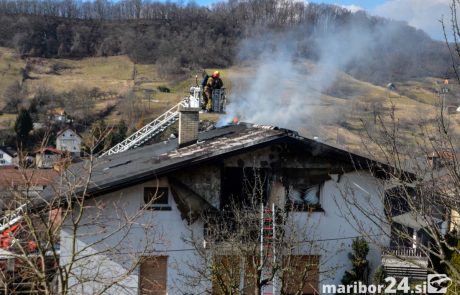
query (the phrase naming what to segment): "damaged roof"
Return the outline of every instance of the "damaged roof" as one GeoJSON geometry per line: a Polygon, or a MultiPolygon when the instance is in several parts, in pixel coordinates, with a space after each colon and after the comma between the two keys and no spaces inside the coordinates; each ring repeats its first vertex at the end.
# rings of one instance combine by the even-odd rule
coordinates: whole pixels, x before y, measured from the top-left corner
{"type": "MultiPolygon", "coordinates": [[[[89,195],[99,195],[120,189],[130,185],[140,183],[183,168],[235,154],[264,146],[270,144],[289,141],[302,144],[314,155],[326,155],[330,158],[349,162],[358,167],[369,167],[369,162],[378,163],[369,159],[329,145],[308,138],[302,137],[296,132],[271,126],[264,126],[241,123],[237,125],[230,125],[199,133],[198,140],[195,144],[179,148],[177,139],[141,147],[120,153],[96,159],[92,168],[91,181],[87,191],[89,195]]],[[[89,162],[74,164],[68,171],[74,175],[85,175],[89,162]]]]}

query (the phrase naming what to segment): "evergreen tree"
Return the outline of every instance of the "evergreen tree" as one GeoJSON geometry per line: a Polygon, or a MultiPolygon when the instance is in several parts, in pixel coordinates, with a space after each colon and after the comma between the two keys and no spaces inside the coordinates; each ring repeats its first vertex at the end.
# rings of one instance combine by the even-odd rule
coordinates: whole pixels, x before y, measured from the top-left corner
{"type": "MultiPolygon", "coordinates": [[[[372,283],[375,285],[386,285],[385,278],[387,277],[386,272],[383,266],[381,264],[376,270],[373,276],[372,283]]],[[[381,293],[377,292],[375,294],[384,294],[386,293],[381,293]]]]}
{"type": "Polygon", "coordinates": [[[95,154],[101,153],[107,149],[111,139],[108,132],[108,128],[106,122],[102,119],[97,121],[92,125],[90,136],[90,141],[88,147],[88,152],[95,154]]]}
{"type": "Polygon", "coordinates": [[[15,122],[14,129],[16,133],[18,139],[21,144],[25,143],[28,137],[29,133],[33,128],[33,121],[27,109],[23,108],[21,108],[15,122]]]}
{"type": "MultiPolygon", "coordinates": [[[[460,246],[460,242],[457,231],[453,231],[446,234],[446,241],[449,246],[443,246],[443,250],[446,256],[446,260],[451,264],[453,269],[460,269],[460,256],[459,252],[460,246]]],[[[447,294],[451,295],[455,294],[459,294],[460,289],[460,285],[456,282],[460,281],[460,278],[457,273],[450,268],[444,263],[443,264],[439,263],[439,259],[437,260],[438,264],[433,264],[433,267],[437,273],[443,273],[448,275],[452,279],[453,283],[449,286],[447,294]]]]}
{"type": "Polygon", "coordinates": [[[349,253],[349,258],[352,263],[352,270],[346,271],[341,281],[342,285],[351,285],[355,282],[361,281],[364,284],[366,284],[368,280],[369,264],[367,257],[369,252],[369,248],[368,244],[366,240],[362,238],[356,238],[352,243],[352,247],[353,253],[349,253]]]}
{"type": "Polygon", "coordinates": [[[116,128],[116,132],[115,132],[112,137],[110,146],[113,146],[123,141],[127,136],[128,127],[125,121],[123,120],[122,120],[117,124],[116,128]]]}

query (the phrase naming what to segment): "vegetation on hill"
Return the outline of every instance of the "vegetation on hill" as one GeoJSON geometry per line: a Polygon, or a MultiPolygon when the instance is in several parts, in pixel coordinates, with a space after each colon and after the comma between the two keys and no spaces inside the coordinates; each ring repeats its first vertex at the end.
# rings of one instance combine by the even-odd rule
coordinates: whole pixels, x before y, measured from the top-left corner
{"type": "MultiPolygon", "coordinates": [[[[438,103],[439,82],[450,75],[451,63],[449,52],[443,43],[431,40],[426,34],[402,23],[370,16],[363,12],[353,13],[337,6],[281,0],[255,0],[222,2],[207,8],[193,4],[160,3],[147,1],[125,0],[115,2],[99,1],[52,0],[48,1],[6,0],[0,2],[0,47],[0,108],[0,139],[3,143],[15,141],[13,126],[19,109],[23,107],[28,110],[34,122],[47,126],[60,127],[49,124],[57,113],[65,111],[70,123],[82,134],[101,123],[113,127],[122,119],[127,124],[123,134],[132,132],[178,102],[203,69],[221,69],[228,92],[249,84],[260,74],[260,58],[271,48],[289,48],[289,62],[298,66],[298,80],[292,79],[288,71],[275,71],[261,74],[269,75],[274,82],[287,81],[292,87],[310,73],[312,68],[303,64],[327,67],[334,63],[333,70],[325,71],[324,87],[312,83],[321,98],[316,112],[304,120],[306,126],[295,126],[304,134],[349,147],[360,143],[359,132],[363,132],[363,123],[373,122],[396,103],[395,110],[409,133],[414,124],[411,120],[420,111],[427,115],[425,120],[432,120],[433,106],[438,103]],[[389,92],[385,87],[391,81],[398,87],[389,92]]],[[[453,90],[447,97],[447,103],[454,105],[460,101],[453,90]]],[[[206,113],[201,119],[217,121],[219,116],[206,113]]],[[[31,138],[39,137],[35,129],[31,138]]],[[[281,89],[281,93],[289,93],[289,89],[281,89]]],[[[273,83],[270,87],[283,88],[273,83]]]]}
{"type": "MultiPolygon", "coordinates": [[[[184,68],[228,67],[238,60],[253,57],[237,55],[243,40],[269,32],[296,32],[294,38],[299,40],[297,51],[298,56],[315,60],[321,53],[321,39],[317,37],[336,33],[341,28],[352,25],[366,29],[383,41],[371,40],[365,42],[380,42],[377,46],[364,53],[346,71],[359,79],[381,84],[393,80],[430,76],[445,76],[449,70],[450,59],[446,48],[442,43],[433,41],[424,33],[405,24],[370,16],[363,12],[353,13],[337,6],[282,0],[257,0],[221,2],[210,7],[199,6],[193,3],[183,4],[128,0],[114,2],[102,1],[53,0],[49,1],[7,0],[0,2],[0,46],[15,48],[20,55],[31,57],[76,58],[98,56],[128,55],[134,63],[157,63],[163,72],[170,75],[181,74],[184,68]]],[[[347,44],[352,49],[354,44],[347,44]]]]}

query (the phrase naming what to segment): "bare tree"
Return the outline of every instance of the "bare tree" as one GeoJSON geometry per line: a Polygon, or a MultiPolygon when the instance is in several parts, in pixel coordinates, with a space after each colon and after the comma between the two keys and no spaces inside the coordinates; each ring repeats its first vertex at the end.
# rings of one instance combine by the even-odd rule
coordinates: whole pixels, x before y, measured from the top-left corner
{"type": "Polygon", "coordinates": [[[12,181],[3,202],[3,217],[1,221],[1,246],[3,250],[0,260],[0,274],[4,294],[15,294],[25,291],[40,294],[115,294],[122,290],[126,293],[135,293],[129,283],[130,277],[142,261],[142,257],[151,255],[153,248],[159,240],[160,233],[154,237],[148,234],[155,226],[153,218],[146,218],[143,211],[155,201],[155,196],[142,207],[130,211],[120,196],[114,196],[116,200],[104,201],[89,197],[88,191],[92,183],[93,172],[98,161],[90,154],[86,160],[67,169],[71,160],[68,156],[55,163],[61,168],[54,179],[43,192],[37,191],[37,181],[43,177],[43,171],[35,169],[19,169],[17,179],[12,181]],[[141,245],[131,237],[132,231],[142,232],[145,242],[141,245]],[[123,263],[123,268],[113,268],[114,263],[123,263]],[[22,179],[21,185],[17,185],[18,179],[22,179]]]}
{"type": "Polygon", "coordinates": [[[385,190],[381,192],[381,201],[384,205],[383,211],[377,206],[364,207],[359,205],[359,200],[354,193],[355,188],[351,185],[342,191],[340,197],[347,201],[342,207],[342,214],[362,235],[372,243],[380,246],[383,254],[382,264],[389,263],[384,260],[390,257],[406,264],[394,267],[408,267],[412,269],[408,276],[413,275],[417,272],[428,273],[447,274],[457,287],[460,282],[460,265],[455,261],[460,253],[459,240],[460,183],[458,150],[459,146],[457,128],[444,111],[441,90],[439,96],[440,102],[436,110],[437,114],[433,114],[434,120],[420,122],[417,129],[410,133],[404,132],[395,105],[388,114],[376,114],[376,121],[363,138],[363,146],[368,157],[380,160],[382,165],[370,172],[382,175],[385,190]],[[368,231],[364,226],[368,221],[378,225],[383,236],[368,231]],[[358,210],[362,215],[353,214],[358,210]]]}
{"type": "MultiPolygon", "coordinates": [[[[250,197],[242,201],[236,195],[233,201],[220,211],[214,210],[207,210],[197,218],[204,223],[204,232],[197,232],[191,227],[189,236],[183,238],[191,246],[195,255],[188,263],[181,276],[179,286],[190,286],[205,294],[261,294],[276,289],[279,294],[293,294],[316,293],[319,285],[320,267],[327,264],[331,257],[322,257],[321,262],[318,256],[324,246],[314,238],[314,234],[317,223],[309,221],[301,222],[292,214],[294,205],[283,199],[264,199],[267,180],[256,171],[254,180],[246,179],[243,185],[245,190],[250,197]]],[[[321,274],[326,275],[334,270],[321,267],[321,274]]],[[[178,290],[185,295],[190,290],[178,290]]],[[[195,220],[192,215],[189,220],[195,220]]]]}

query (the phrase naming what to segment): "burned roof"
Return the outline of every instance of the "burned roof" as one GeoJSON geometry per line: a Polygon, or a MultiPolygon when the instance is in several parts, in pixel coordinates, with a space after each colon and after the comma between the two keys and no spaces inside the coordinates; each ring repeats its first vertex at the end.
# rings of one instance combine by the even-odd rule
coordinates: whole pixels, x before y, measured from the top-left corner
{"type": "MultiPolygon", "coordinates": [[[[91,180],[87,191],[89,195],[98,195],[116,190],[152,179],[188,167],[246,151],[279,142],[294,142],[300,144],[314,155],[326,155],[331,158],[352,163],[355,167],[368,168],[370,163],[378,163],[369,159],[329,145],[308,138],[302,137],[296,132],[271,126],[264,126],[241,123],[240,124],[227,126],[200,133],[196,143],[188,146],[179,148],[177,139],[146,146],[97,159],[93,162],[91,180]]],[[[87,161],[70,166],[69,173],[76,175],[86,175],[89,165],[87,161]]]]}

